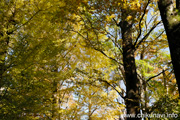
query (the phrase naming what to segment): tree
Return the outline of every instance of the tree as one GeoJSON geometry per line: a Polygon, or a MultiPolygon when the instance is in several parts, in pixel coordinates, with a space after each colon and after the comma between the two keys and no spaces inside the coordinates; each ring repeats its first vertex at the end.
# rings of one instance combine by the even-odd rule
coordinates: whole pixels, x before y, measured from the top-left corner
{"type": "MultiPolygon", "coordinates": [[[[41,1],[16,1],[13,0],[9,1],[1,1],[0,16],[1,29],[0,34],[0,103],[0,108],[1,106],[0,115],[1,119],[26,119],[49,118],[53,119],[57,117],[57,104],[57,100],[60,99],[63,101],[63,91],[61,94],[61,87],[58,85],[73,75],[73,64],[75,67],[73,60],[69,54],[74,47],[73,41],[70,45],[68,42],[72,39],[72,34],[68,33],[62,29],[62,27],[66,28],[70,23],[74,22],[72,17],[68,22],[68,15],[73,13],[73,11],[67,10],[71,8],[67,5],[71,2],[67,1],[66,2],[62,1],[57,3],[53,1],[39,0],[41,1]],[[58,13],[63,11],[66,10],[68,11],[62,13],[67,15],[60,14],[64,17],[60,17],[58,13]],[[67,8],[64,7],[65,3],[67,8]]],[[[73,9],[78,8],[75,4],[73,9]]],[[[65,93],[68,94],[68,88],[65,93]]]]}
{"type": "Polygon", "coordinates": [[[141,7],[136,0],[131,2],[125,1],[101,1],[97,1],[93,1],[86,4],[86,9],[79,14],[85,25],[80,31],[74,31],[85,40],[86,46],[90,47],[98,51],[111,60],[116,63],[124,78],[124,83],[126,86],[126,96],[120,95],[123,99],[125,98],[127,110],[127,114],[133,114],[137,115],[140,111],[140,101],[139,90],[140,84],[138,76],[136,69],[135,58],[135,52],[143,43],[149,36],[150,34],[161,22],[157,22],[155,18],[152,26],[148,26],[148,29],[143,29],[142,26],[146,24],[144,19],[147,14],[148,10],[148,6],[150,3],[150,1],[141,1],[142,5],[141,7]],[[103,35],[105,36],[103,41],[103,35]],[[142,32],[143,34],[144,37],[142,37],[142,32]]]}
{"type": "Polygon", "coordinates": [[[180,39],[179,41],[180,35],[180,27],[179,29],[180,23],[180,18],[179,14],[180,6],[180,1],[178,0],[175,1],[175,5],[173,0],[159,0],[158,3],[159,8],[161,15],[161,16],[167,36],[170,50],[172,62],[174,71],[178,86],[179,92],[180,94],[180,77],[179,73],[180,63],[180,39]]]}

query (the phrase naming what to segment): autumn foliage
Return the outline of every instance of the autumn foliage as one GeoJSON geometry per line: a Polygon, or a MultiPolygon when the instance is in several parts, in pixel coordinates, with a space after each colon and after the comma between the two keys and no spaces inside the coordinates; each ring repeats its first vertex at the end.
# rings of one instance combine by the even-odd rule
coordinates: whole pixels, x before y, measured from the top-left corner
{"type": "Polygon", "coordinates": [[[37,119],[48,120],[107,120],[122,119],[126,113],[131,114],[137,114],[141,112],[145,114],[157,113],[161,114],[169,112],[179,114],[178,89],[176,83],[176,79],[173,73],[173,69],[170,54],[168,48],[168,43],[167,39],[158,8],[157,1],[145,0],[55,0],[0,0],[0,9],[0,118],[3,120],[35,120],[37,119]]]}

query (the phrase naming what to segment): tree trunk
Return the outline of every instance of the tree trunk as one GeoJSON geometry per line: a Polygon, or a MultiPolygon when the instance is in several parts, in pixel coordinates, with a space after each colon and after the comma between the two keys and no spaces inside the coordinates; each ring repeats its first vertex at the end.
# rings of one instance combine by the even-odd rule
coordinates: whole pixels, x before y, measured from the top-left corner
{"type": "MultiPolygon", "coordinates": [[[[149,101],[148,92],[147,83],[145,79],[145,75],[144,77],[143,72],[142,70],[141,75],[142,75],[140,81],[140,89],[141,103],[141,109],[143,114],[149,114],[149,110],[148,109],[149,105],[149,101]]],[[[142,51],[140,55],[140,60],[144,60],[144,57],[145,47],[143,44],[143,48],[142,51]]],[[[146,117],[145,119],[150,119],[146,117]]]]}
{"type": "MultiPolygon", "coordinates": [[[[52,87],[52,111],[51,118],[54,119],[55,119],[56,116],[57,118],[56,113],[57,115],[56,111],[57,105],[57,100],[56,102],[57,98],[58,84],[55,78],[52,82],[53,86],[52,87]]],[[[58,67],[56,65],[52,68],[52,72],[57,73],[58,71],[58,67]]]]}
{"type": "MultiPolygon", "coordinates": [[[[140,100],[139,93],[139,81],[137,77],[136,67],[135,62],[135,58],[134,54],[135,50],[132,41],[132,34],[131,27],[132,29],[132,24],[131,24],[126,21],[121,21],[120,24],[121,29],[122,33],[123,45],[123,64],[125,72],[126,88],[126,97],[125,101],[127,112],[127,114],[136,115],[140,113],[140,103],[139,98],[140,100]]],[[[128,117],[127,120],[132,118],[128,117]]],[[[137,118],[135,119],[139,119],[141,118],[137,118]]]]}
{"type": "Polygon", "coordinates": [[[173,67],[175,75],[177,82],[179,92],[180,94],[180,75],[178,71],[180,71],[177,69],[180,69],[180,15],[178,15],[178,13],[180,9],[179,4],[179,0],[176,0],[176,8],[173,4],[173,0],[159,0],[158,4],[162,20],[164,25],[168,40],[170,51],[173,67]]]}
{"type": "Polygon", "coordinates": [[[53,91],[52,98],[52,113],[51,118],[54,119],[55,119],[56,115],[56,106],[57,108],[56,103],[56,101],[57,97],[56,99],[57,89],[57,83],[54,79],[53,82],[53,88],[51,89],[53,89],[52,93],[53,91]]]}

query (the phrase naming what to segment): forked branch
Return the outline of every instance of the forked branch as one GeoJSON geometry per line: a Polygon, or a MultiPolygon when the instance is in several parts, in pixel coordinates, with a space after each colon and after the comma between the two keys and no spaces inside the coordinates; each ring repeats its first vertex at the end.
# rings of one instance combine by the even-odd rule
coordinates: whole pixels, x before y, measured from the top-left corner
{"type": "Polygon", "coordinates": [[[143,14],[140,19],[139,26],[139,33],[135,41],[134,46],[137,44],[138,40],[140,37],[142,33],[142,32],[141,28],[142,30],[141,25],[142,21],[146,13],[147,8],[150,3],[150,0],[148,0],[148,2],[145,7],[143,14]]]}

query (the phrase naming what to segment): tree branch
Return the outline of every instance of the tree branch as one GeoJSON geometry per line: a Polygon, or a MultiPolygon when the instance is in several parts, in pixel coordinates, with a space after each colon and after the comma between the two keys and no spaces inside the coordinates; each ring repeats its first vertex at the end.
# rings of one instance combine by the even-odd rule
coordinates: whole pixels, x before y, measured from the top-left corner
{"type": "MultiPolygon", "coordinates": [[[[97,80],[98,80],[105,83],[111,87],[124,99],[125,97],[112,85],[107,81],[102,79],[103,78],[97,78],[97,80]]],[[[76,67],[76,71],[88,76],[90,78],[92,77],[88,75],[88,73],[81,70],[77,68],[76,67]]]]}
{"type": "Polygon", "coordinates": [[[125,98],[115,87],[105,80],[101,79],[98,79],[98,80],[103,82],[107,84],[113,88],[124,100],[125,98]]]}
{"type": "Polygon", "coordinates": [[[87,38],[82,35],[82,34],[77,31],[73,30],[64,29],[62,30],[70,31],[74,32],[81,36],[83,39],[87,40],[87,38]]]}
{"type": "Polygon", "coordinates": [[[157,40],[165,31],[164,29],[154,40],[157,40]]]}
{"type": "Polygon", "coordinates": [[[30,21],[42,10],[39,10],[31,16],[27,21],[20,26],[19,27],[19,28],[29,23],[29,21],[30,21]]]}
{"type": "Polygon", "coordinates": [[[145,41],[153,30],[161,23],[163,22],[161,21],[160,21],[152,27],[149,31],[139,42],[135,47],[135,51],[141,44],[141,43],[145,41]]]}
{"type": "Polygon", "coordinates": [[[97,107],[95,108],[94,109],[90,114],[91,117],[92,115],[98,108],[99,107],[97,107]]]}
{"type": "Polygon", "coordinates": [[[123,65],[123,64],[119,62],[114,58],[111,57],[104,53],[105,52],[101,50],[94,47],[93,46],[94,50],[101,52],[104,56],[105,56],[110,59],[121,65],[123,65]]]}
{"type": "Polygon", "coordinates": [[[120,26],[119,22],[118,24],[117,21],[113,18],[112,18],[115,23],[119,28],[120,26]]]}
{"type": "Polygon", "coordinates": [[[151,77],[147,80],[146,79],[146,83],[150,81],[152,79],[159,76],[166,71],[170,69],[168,69],[164,70],[163,68],[162,72],[161,72],[156,75],[151,77]]]}
{"type": "Polygon", "coordinates": [[[141,28],[141,24],[144,17],[146,13],[147,8],[150,2],[150,0],[148,0],[148,2],[145,7],[143,14],[141,17],[139,24],[139,32],[138,36],[135,41],[134,46],[137,44],[138,40],[140,37],[142,32],[141,28]]]}

